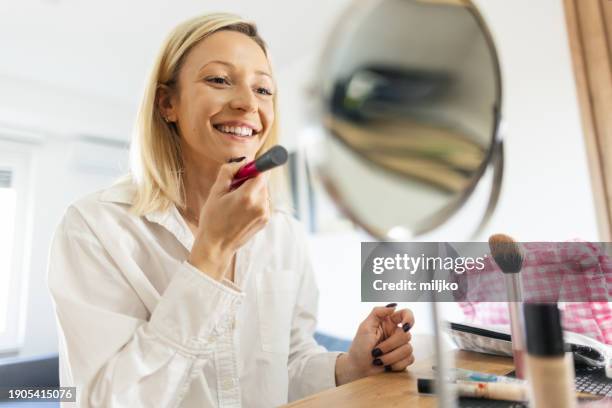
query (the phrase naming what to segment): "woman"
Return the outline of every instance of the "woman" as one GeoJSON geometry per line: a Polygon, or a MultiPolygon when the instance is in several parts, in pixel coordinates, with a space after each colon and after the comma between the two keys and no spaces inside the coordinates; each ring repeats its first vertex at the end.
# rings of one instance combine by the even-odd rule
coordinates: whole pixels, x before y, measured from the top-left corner
{"type": "Polygon", "coordinates": [[[230,193],[228,184],[239,167],[277,143],[276,90],[264,44],[253,25],[233,15],[215,14],[188,20],[173,31],[162,48],[151,75],[140,110],[136,137],[133,175],[110,188],[84,198],[69,207],[55,235],[50,257],[49,281],[60,328],[61,383],[76,386],[80,406],[128,407],[145,406],[229,406],[270,407],[385,370],[403,371],[414,360],[409,342],[413,316],[409,310],[395,310],[395,306],[378,307],[361,323],[348,353],[331,353],[316,344],[312,337],[316,324],[317,291],[305,249],[306,236],[289,215],[271,207],[266,176],[257,176],[230,193]]]}

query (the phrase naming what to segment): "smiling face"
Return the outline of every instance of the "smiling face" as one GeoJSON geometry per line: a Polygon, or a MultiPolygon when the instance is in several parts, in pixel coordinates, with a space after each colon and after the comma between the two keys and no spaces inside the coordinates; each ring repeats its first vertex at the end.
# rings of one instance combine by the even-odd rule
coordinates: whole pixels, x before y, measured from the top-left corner
{"type": "Polygon", "coordinates": [[[188,52],[178,75],[178,86],[171,90],[162,89],[160,93],[159,105],[163,115],[171,122],[175,122],[181,137],[181,147],[183,155],[198,162],[215,166],[227,162],[230,158],[246,156],[248,160],[253,159],[265,140],[274,120],[274,110],[273,95],[275,89],[268,61],[264,52],[256,42],[242,33],[231,31],[219,31],[200,41],[188,52]]]}

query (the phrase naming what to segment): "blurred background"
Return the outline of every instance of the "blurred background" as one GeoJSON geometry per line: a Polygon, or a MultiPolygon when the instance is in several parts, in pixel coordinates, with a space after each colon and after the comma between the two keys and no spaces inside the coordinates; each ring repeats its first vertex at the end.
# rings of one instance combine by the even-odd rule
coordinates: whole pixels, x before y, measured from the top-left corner
{"type": "MultiPolygon", "coordinates": [[[[349,0],[295,2],[275,0],[214,2],[189,0],[149,1],[0,0],[0,355],[26,357],[57,353],[55,318],[46,283],[46,269],[49,246],[55,228],[68,204],[87,193],[106,187],[127,170],[127,154],[132,126],[148,70],[166,33],[177,23],[196,14],[218,11],[234,12],[255,21],[269,46],[279,90],[282,143],[294,154],[292,164],[296,213],[310,233],[310,247],[320,290],[319,332],[342,339],[351,339],[357,326],[374,304],[360,302],[360,242],[371,239],[338,214],[322,194],[308,194],[309,184],[300,149],[312,132],[312,86],[317,84],[316,70],[326,39],[349,0]]],[[[560,0],[475,0],[493,34],[500,58],[504,85],[502,134],[505,140],[506,165],[501,199],[493,218],[478,240],[485,240],[492,232],[505,232],[522,241],[554,241],[575,238],[600,240],[575,85],[563,6],[560,0]]],[[[460,241],[468,238],[468,228],[486,199],[486,193],[478,189],[467,206],[440,232],[421,238],[460,241]]],[[[431,334],[430,310],[424,304],[412,304],[416,315],[415,336],[431,334]]],[[[443,309],[447,316],[461,318],[459,309],[450,304],[443,309]]]]}

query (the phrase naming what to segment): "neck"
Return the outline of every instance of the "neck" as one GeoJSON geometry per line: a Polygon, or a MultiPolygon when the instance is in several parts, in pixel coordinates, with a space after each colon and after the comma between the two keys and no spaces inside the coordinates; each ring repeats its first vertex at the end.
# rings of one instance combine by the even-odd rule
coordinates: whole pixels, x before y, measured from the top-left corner
{"type": "Polygon", "coordinates": [[[185,187],[186,208],[182,209],[190,218],[195,218],[195,221],[199,220],[199,216],[200,210],[208,198],[211,189],[216,179],[221,163],[217,163],[207,158],[205,160],[200,156],[196,157],[188,153],[183,153],[183,164],[184,168],[183,179],[184,189],[185,187]]]}

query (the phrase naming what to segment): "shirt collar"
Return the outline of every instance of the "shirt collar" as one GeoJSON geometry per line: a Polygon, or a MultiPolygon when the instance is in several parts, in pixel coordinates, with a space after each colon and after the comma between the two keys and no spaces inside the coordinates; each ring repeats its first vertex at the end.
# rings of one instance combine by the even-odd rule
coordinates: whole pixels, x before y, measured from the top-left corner
{"type": "MultiPolygon", "coordinates": [[[[157,224],[168,230],[190,253],[194,243],[194,237],[190,229],[173,202],[168,210],[162,211],[156,211],[145,214],[144,218],[150,222],[157,224]]],[[[137,191],[137,187],[130,179],[123,179],[102,192],[99,198],[102,201],[132,205],[137,191]]],[[[251,261],[251,255],[253,244],[256,239],[250,239],[246,244],[239,248],[236,254],[236,282],[240,288],[249,273],[251,261]]],[[[230,285],[234,285],[233,283],[228,281],[230,285]]]]}
{"type": "MultiPolygon", "coordinates": [[[[169,209],[164,211],[155,211],[144,215],[144,218],[150,222],[155,223],[167,229],[190,253],[194,243],[194,236],[183,218],[174,204],[172,203],[169,209]]],[[[101,201],[120,203],[131,205],[134,201],[135,195],[137,191],[137,187],[131,180],[125,179],[118,182],[102,192],[100,196],[101,201]]],[[[250,264],[251,249],[253,245],[254,239],[253,238],[237,251],[237,273],[243,276],[241,265],[243,256],[246,257],[246,263],[250,264]]],[[[238,280],[242,277],[237,276],[238,280]]]]}
{"type": "Polygon", "coordinates": [[[106,202],[112,202],[126,204],[132,204],[134,200],[137,189],[136,185],[129,180],[123,179],[101,192],[99,199],[106,202]]]}
{"type": "Polygon", "coordinates": [[[189,251],[192,249],[194,241],[193,234],[173,203],[167,211],[157,211],[146,214],[144,216],[148,221],[156,223],[165,228],[174,235],[181,244],[189,251]]]}
{"type": "MultiPolygon", "coordinates": [[[[190,252],[194,242],[193,234],[181,216],[173,202],[169,209],[164,211],[156,211],[145,214],[144,218],[149,221],[158,224],[166,229],[173,234],[180,243],[190,252]]],[[[101,201],[118,203],[132,205],[137,191],[137,186],[129,180],[121,180],[102,192],[100,196],[101,201]]]]}

